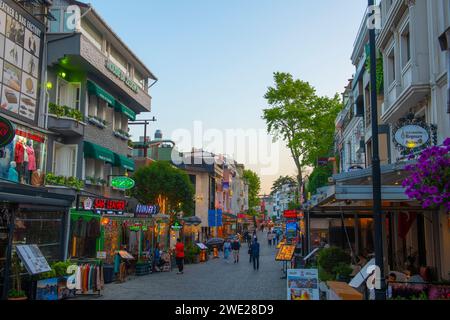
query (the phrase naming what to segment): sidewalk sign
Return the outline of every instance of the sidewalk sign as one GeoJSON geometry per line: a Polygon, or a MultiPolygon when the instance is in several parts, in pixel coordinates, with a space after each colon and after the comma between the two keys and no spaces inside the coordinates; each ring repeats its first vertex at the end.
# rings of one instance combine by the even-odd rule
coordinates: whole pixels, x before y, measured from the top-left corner
{"type": "Polygon", "coordinates": [[[23,263],[25,265],[26,269],[30,275],[35,275],[51,271],[51,269],[46,259],[42,253],[37,245],[19,245],[15,248],[20,259],[23,263]]]}
{"type": "Polygon", "coordinates": [[[319,285],[318,273],[318,269],[288,269],[287,272],[287,300],[291,301],[294,300],[320,300],[319,285]]]}

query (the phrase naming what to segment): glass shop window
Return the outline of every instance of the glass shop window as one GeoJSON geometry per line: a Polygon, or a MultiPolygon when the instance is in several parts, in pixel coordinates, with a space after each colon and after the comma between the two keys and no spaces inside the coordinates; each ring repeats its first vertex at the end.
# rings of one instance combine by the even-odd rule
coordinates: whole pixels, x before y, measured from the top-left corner
{"type": "Polygon", "coordinates": [[[42,134],[22,126],[16,125],[16,135],[12,143],[3,148],[0,148],[0,178],[14,182],[36,186],[42,186],[44,183],[44,169],[46,158],[46,154],[47,138],[42,134]]]}
{"type": "Polygon", "coordinates": [[[62,259],[62,234],[65,212],[38,212],[26,209],[28,210],[21,210],[17,215],[15,221],[15,227],[13,239],[13,245],[34,244],[38,245],[38,246],[48,261],[56,261],[62,259]]]}

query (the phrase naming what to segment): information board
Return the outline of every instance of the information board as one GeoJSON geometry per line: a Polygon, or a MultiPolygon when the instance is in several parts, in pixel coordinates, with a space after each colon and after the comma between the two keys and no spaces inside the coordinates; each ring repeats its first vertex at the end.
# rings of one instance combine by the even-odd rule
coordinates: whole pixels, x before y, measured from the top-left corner
{"type": "Polygon", "coordinates": [[[19,257],[25,266],[27,270],[30,275],[35,275],[51,271],[51,269],[46,259],[42,253],[37,245],[19,245],[15,247],[19,257]]]}
{"type": "Polygon", "coordinates": [[[318,269],[288,269],[287,272],[287,300],[291,301],[294,300],[320,300],[319,284],[318,273],[318,269]]]}
{"type": "Polygon", "coordinates": [[[293,258],[295,251],[296,246],[294,245],[285,245],[281,247],[277,254],[276,261],[291,261],[293,258]]]}

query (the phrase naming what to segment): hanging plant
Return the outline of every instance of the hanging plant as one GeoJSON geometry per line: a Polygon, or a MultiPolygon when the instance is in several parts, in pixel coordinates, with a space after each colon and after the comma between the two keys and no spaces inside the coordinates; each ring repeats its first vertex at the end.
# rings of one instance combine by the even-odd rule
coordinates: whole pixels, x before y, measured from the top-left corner
{"type": "MultiPolygon", "coordinates": [[[[406,193],[410,199],[415,199],[422,203],[423,209],[432,208],[439,208],[443,207],[450,211],[450,138],[447,138],[442,147],[433,146],[424,150],[419,157],[417,163],[406,167],[406,170],[410,173],[410,177],[403,181],[403,185],[406,189],[406,193]]],[[[412,155],[410,159],[415,158],[412,155]]]]}

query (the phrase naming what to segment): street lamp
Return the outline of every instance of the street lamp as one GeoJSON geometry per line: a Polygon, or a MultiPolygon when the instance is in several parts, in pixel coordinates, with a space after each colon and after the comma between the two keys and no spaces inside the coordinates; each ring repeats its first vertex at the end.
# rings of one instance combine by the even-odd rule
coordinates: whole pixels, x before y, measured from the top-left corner
{"type": "MultiPolygon", "coordinates": [[[[375,221],[375,255],[376,265],[379,269],[380,273],[380,278],[379,287],[375,288],[376,296],[375,294],[376,300],[386,300],[386,289],[384,275],[384,264],[383,241],[383,217],[381,195],[381,172],[379,152],[379,136],[377,102],[377,89],[376,44],[376,38],[375,29],[373,26],[369,28],[370,65],[371,100],[372,138],[372,169],[373,191],[373,213],[375,221]]],[[[368,0],[368,20],[374,7],[374,0],[368,0]]]]}

